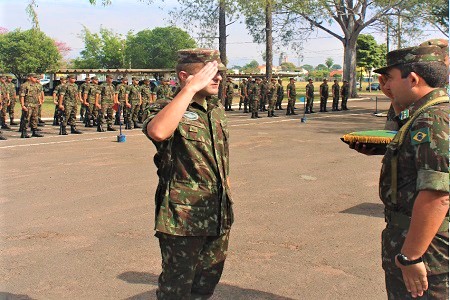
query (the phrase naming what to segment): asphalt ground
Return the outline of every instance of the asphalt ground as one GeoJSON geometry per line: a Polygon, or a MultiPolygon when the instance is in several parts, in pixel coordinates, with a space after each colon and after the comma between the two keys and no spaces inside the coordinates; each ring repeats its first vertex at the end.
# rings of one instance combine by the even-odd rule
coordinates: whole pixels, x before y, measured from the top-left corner
{"type": "MultiPolygon", "coordinates": [[[[231,172],[235,217],[225,269],[213,299],[386,299],[380,251],[381,230],[384,226],[383,207],[378,197],[378,179],[381,163],[381,156],[365,156],[352,151],[339,139],[343,134],[354,131],[383,128],[385,118],[374,116],[375,100],[349,101],[349,111],[308,114],[305,124],[300,121],[302,115],[286,116],[285,112],[275,111],[280,117],[254,119],[238,110],[229,112],[231,172]]],[[[156,169],[153,163],[154,146],[138,129],[126,131],[126,143],[116,143],[117,132],[96,133],[94,128],[78,127],[85,132],[81,135],[58,136],[58,127],[47,125],[43,128],[44,138],[20,139],[17,130],[4,131],[9,140],[0,142],[1,167],[0,196],[1,228],[0,299],[154,299],[158,276],[161,270],[160,254],[157,239],[153,236],[154,194],[157,183],[156,169]]],[[[388,100],[379,100],[379,111],[388,111],[388,100]]]]}

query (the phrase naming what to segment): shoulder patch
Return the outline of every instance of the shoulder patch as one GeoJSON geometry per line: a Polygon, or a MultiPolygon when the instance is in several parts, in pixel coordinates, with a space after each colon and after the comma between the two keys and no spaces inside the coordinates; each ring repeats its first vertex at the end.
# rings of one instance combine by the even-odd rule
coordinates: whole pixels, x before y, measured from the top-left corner
{"type": "Polygon", "coordinates": [[[423,128],[413,131],[411,131],[411,143],[412,145],[416,145],[424,143],[430,143],[430,132],[429,128],[423,128]]]}
{"type": "Polygon", "coordinates": [[[199,117],[197,113],[188,111],[186,111],[183,115],[183,117],[189,120],[198,120],[199,117]]]}

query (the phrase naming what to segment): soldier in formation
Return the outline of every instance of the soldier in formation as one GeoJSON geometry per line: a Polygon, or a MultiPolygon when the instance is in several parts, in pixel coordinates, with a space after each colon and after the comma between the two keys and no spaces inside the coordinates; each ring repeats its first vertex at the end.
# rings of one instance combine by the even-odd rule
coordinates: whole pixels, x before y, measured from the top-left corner
{"type": "Polygon", "coordinates": [[[332,86],[332,94],[333,100],[332,107],[332,111],[340,111],[339,107],[338,109],[339,104],[340,88],[340,87],[337,80],[334,80],[334,84],[332,86]]]}
{"type": "Polygon", "coordinates": [[[55,105],[53,120],[53,125],[55,126],[59,126],[60,118],[59,103],[59,99],[61,95],[61,91],[62,87],[66,84],[66,77],[61,76],[60,79],[60,84],[54,88],[52,95],[53,97],[53,102],[55,105]]]}
{"type": "Polygon", "coordinates": [[[2,129],[11,129],[8,125],[6,121],[7,115],[7,108],[10,103],[10,97],[7,84],[6,83],[6,76],[1,74],[0,79],[0,89],[2,96],[2,107],[0,111],[1,130],[2,129]]]}
{"type": "Polygon", "coordinates": [[[13,78],[13,77],[9,75],[5,77],[7,78],[6,84],[9,97],[9,102],[8,109],[10,120],[10,124],[11,126],[15,125],[19,125],[18,124],[14,122],[15,114],[15,107],[17,99],[16,88],[14,83],[12,82],[13,78]]]}
{"type": "MultiPolygon", "coordinates": [[[[2,90],[0,88],[0,112],[3,108],[3,104],[4,106],[5,104],[3,101],[3,96],[4,98],[2,90]]],[[[4,137],[1,130],[0,131],[0,140],[6,140],[6,137],[4,137]]]]}
{"type": "Polygon", "coordinates": [[[341,89],[341,95],[342,99],[341,104],[341,109],[344,110],[349,110],[347,106],[347,103],[349,95],[349,84],[347,80],[344,80],[341,89]]]}
{"type": "Polygon", "coordinates": [[[277,98],[275,108],[275,110],[282,110],[282,103],[284,96],[284,89],[282,84],[282,80],[280,79],[278,79],[278,81],[276,85],[276,92],[277,98]]]}
{"type": "Polygon", "coordinates": [[[268,96],[269,90],[269,86],[268,82],[266,78],[263,78],[261,82],[261,92],[259,112],[263,112],[267,110],[266,107],[268,96]]]}
{"type": "Polygon", "coordinates": [[[132,77],[132,85],[128,86],[127,92],[128,96],[126,99],[126,106],[127,120],[128,120],[125,124],[125,129],[132,129],[132,123],[134,128],[142,128],[137,124],[138,118],[138,114],[140,107],[142,103],[141,88],[139,85],[139,81],[136,77],[132,77]]]}
{"type": "Polygon", "coordinates": [[[116,131],[113,127],[113,119],[114,115],[113,110],[113,105],[118,102],[116,95],[116,91],[112,83],[113,79],[112,75],[106,75],[106,80],[97,90],[95,105],[98,111],[97,128],[97,132],[104,132],[103,126],[105,117],[106,115],[107,131],[116,131]]]}
{"type": "Polygon", "coordinates": [[[252,96],[253,86],[255,83],[254,79],[250,76],[247,81],[247,96],[249,107],[249,112],[253,112],[253,105],[252,96]]]}
{"type": "Polygon", "coordinates": [[[320,86],[320,112],[327,112],[326,105],[327,107],[327,102],[329,95],[329,87],[327,81],[327,79],[323,79],[323,83],[320,86]]]}
{"type": "Polygon", "coordinates": [[[277,82],[275,78],[272,78],[268,86],[268,117],[277,117],[274,113],[276,101],[277,101],[277,82]]]}
{"type": "Polygon", "coordinates": [[[169,83],[170,83],[169,79],[168,78],[164,78],[162,82],[156,89],[156,99],[168,99],[173,98],[173,95],[172,90],[169,83]]]}
{"type": "Polygon", "coordinates": [[[242,108],[242,104],[244,107],[244,113],[248,113],[248,100],[247,85],[247,81],[244,77],[239,85],[239,95],[240,99],[239,104],[239,110],[243,109],[242,108]]]}
{"type": "Polygon", "coordinates": [[[308,79],[308,83],[306,86],[306,105],[305,112],[306,114],[315,113],[313,110],[314,98],[314,86],[312,78],[308,79]]]}
{"type": "Polygon", "coordinates": [[[125,124],[128,124],[129,122],[128,118],[127,109],[131,108],[131,106],[128,102],[128,80],[125,76],[121,78],[121,83],[116,86],[115,90],[115,94],[116,100],[119,104],[119,108],[115,114],[115,125],[122,125],[120,120],[121,114],[122,112],[125,124]]]}
{"type": "Polygon", "coordinates": [[[234,85],[230,77],[227,77],[226,90],[225,107],[225,111],[233,111],[232,107],[231,109],[232,103],[234,92],[234,85]]]}
{"type": "Polygon", "coordinates": [[[262,85],[262,80],[260,77],[256,77],[254,85],[253,83],[251,89],[251,91],[252,113],[251,118],[260,118],[259,114],[258,116],[259,102],[261,101],[262,93],[261,87],[262,85]]]}
{"type": "Polygon", "coordinates": [[[296,93],[295,80],[294,78],[290,78],[290,83],[288,84],[286,89],[287,91],[288,102],[286,115],[296,115],[296,113],[294,111],[294,104],[296,100],[296,93]]]}
{"type": "Polygon", "coordinates": [[[27,128],[28,124],[30,125],[33,137],[42,137],[42,135],[38,132],[37,128],[38,124],[38,109],[41,99],[41,89],[42,87],[38,81],[37,75],[31,72],[28,76],[27,82],[21,85],[19,94],[22,112],[20,124],[21,138],[27,138],[31,137],[27,133],[27,128]]]}
{"type": "Polygon", "coordinates": [[[150,104],[154,102],[154,94],[151,90],[150,81],[149,79],[144,79],[143,84],[141,87],[141,90],[142,104],[140,108],[138,119],[141,123],[145,120],[147,119],[148,113],[148,109],[150,105],[150,104]]]}
{"type": "Polygon", "coordinates": [[[78,102],[81,102],[83,106],[85,103],[80,99],[79,95],[78,87],[75,83],[76,79],[75,75],[69,75],[67,84],[63,85],[60,92],[59,103],[59,108],[63,116],[60,135],[67,135],[66,126],[70,125],[72,134],[80,134],[83,133],[76,128],[76,116],[78,109],[78,102]]]}
{"type": "Polygon", "coordinates": [[[89,85],[83,92],[83,100],[85,104],[86,109],[85,110],[84,123],[85,121],[85,127],[93,127],[97,125],[98,111],[96,107],[95,103],[97,92],[99,88],[98,82],[98,78],[95,76],[91,78],[91,81],[89,85]]]}

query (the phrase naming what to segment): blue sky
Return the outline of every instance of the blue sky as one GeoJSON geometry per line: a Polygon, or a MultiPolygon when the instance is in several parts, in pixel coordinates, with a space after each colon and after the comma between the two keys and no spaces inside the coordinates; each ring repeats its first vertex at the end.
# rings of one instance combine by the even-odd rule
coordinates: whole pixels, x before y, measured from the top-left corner
{"type": "MultiPolygon", "coordinates": [[[[73,58],[83,49],[84,45],[79,35],[84,25],[93,32],[97,32],[101,26],[112,30],[117,33],[125,35],[130,30],[137,32],[144,29],[151,29],[155,27],[169,26],[168,11],[176,4],[176,0],[156,1],[151,5],[134,0],[112,0],[113,4],[105,7],[100,5],[94,6],[90,5],[88,0],[36,0],[38,4],[37,11],[41,30],[51,37],[60,41],[65,42],[73,49],[69,56],[73,58]]],[[[304,48],[301,53],[302,59],[300,59],[298,54],[289,49],[281,49],[287,53],[288,61],[297,65],[310,64],[314,66],[324,62],[329,57],[333,58],[335,63],[342,65],[343,46],[340,41],[317,29],[304,44],[304,48]]],[[[245,65],[254,59],[263,64],[262,54],[266,46],[254,43],[243,23],[237,22],[228,27],[228,43],[227,47],[229,66],[238,65],[245,65]]],[[[0,26],[12,30],[17,28],[26,29],[31,28],[31,23],[25,11],[28,1],[24,0],[0,0],[0,26]]],[[[278,58],[281,51],[274,51],[274,64],[278,66],[278,58]]],[[[442,37],[436,32],[432,32],[428,37],[442,37]]],[[[377,38],[381,44],[382,36],[377,38]]],[[[184,29],[180,23],[176,25],[184,29]]],[[[196,33],[190,33],[193,37],[196,33]]]]}

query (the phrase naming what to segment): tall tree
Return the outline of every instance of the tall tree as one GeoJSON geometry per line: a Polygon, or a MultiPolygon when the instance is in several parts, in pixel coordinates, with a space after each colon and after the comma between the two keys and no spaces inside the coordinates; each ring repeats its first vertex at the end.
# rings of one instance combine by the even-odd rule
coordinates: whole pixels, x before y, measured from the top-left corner
{"type": "MultiPolygon", "coordinates": [[[[366,73],[368,73],[370,79],[372,75],[372,70],[375,68],[380,67],[384,64],[386,56],[386,49],[385,45],[378,45],[373,36],[366,34],[362,34],[358,36],[357,45],[357,66],[365,69],[366,73]]],[[[362,86],[362,76],[360,76],[360,86],[362,86]]],[[[370,90],[370,84],[369,87],[370,90]]]]}
{"type": "Polygon", "coordinates": [[[44,73],[48,71],[56,70],[59,66],[61,56],[53,40],[42,32],[36,29],[31,29],[24,31],[18,29],[13,31],[0,35],[0,64],[4,69],[4,71],[12,73],[18,78],[24,78],[29,72],[44,73]]]}

